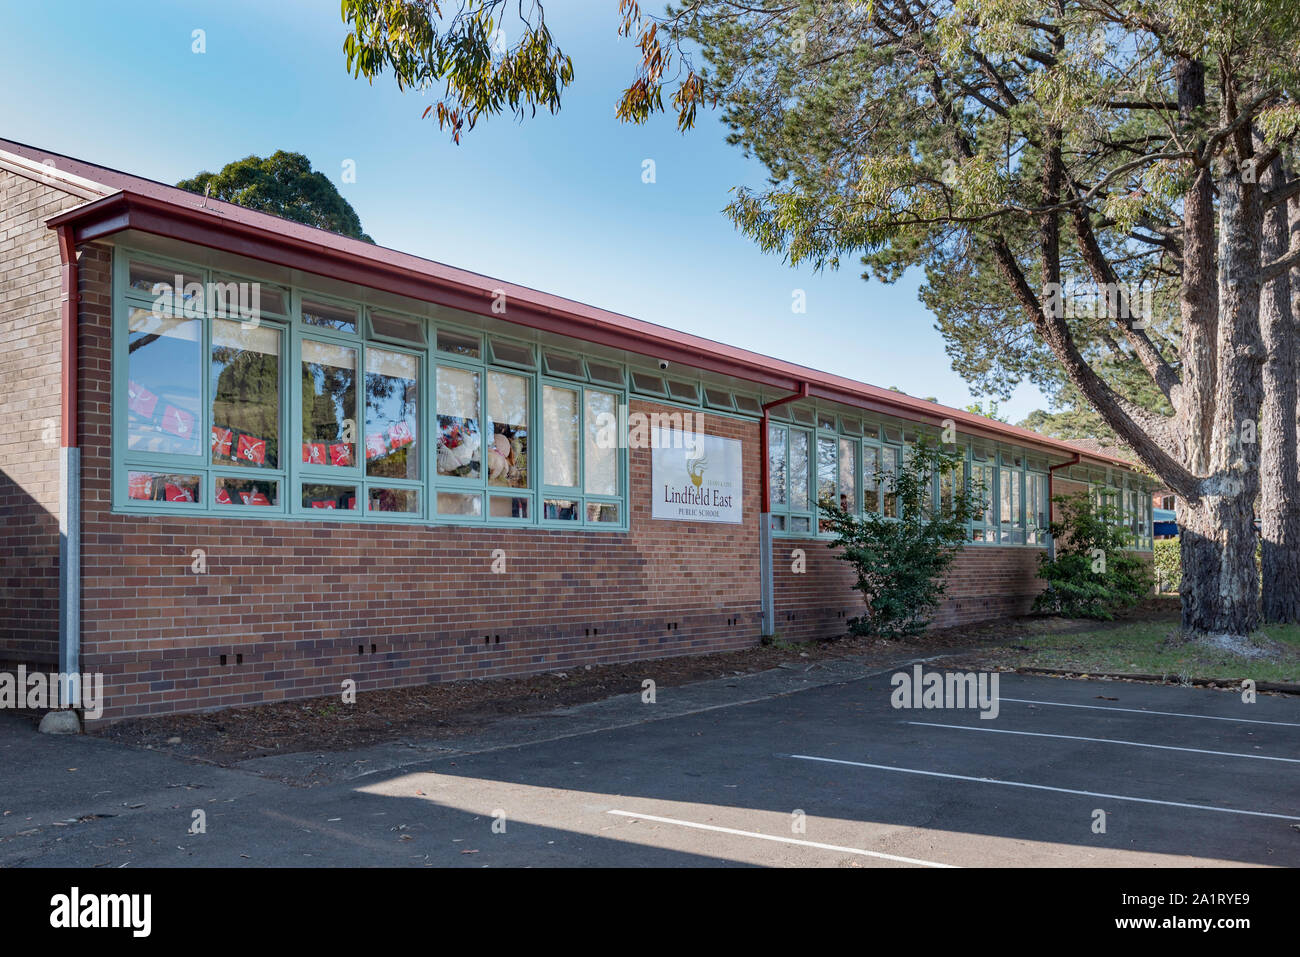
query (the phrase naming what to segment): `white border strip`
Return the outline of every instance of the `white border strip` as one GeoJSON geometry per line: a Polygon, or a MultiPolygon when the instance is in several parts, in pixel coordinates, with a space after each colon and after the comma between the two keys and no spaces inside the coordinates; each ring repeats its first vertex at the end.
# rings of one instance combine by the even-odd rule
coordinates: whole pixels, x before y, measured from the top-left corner
{"type": "Polygon", "coordinates": [[[1124,740],[1022,731],[930,722],[908,721],[907,724],[916,726],[955,729],[968,731],[985,732],[1113,744],[1155,749],[1185,752],[1208,755],[1275,761],[1300,764],[1300,759],[1243,753],[1217,751],[1130,741],[1124,740]]]}
{"type": "Polygon", "coordinates": [[[1291,727],[1300,727],[1300,723],[1274,721],[1205,715],[1137,709],[1052,702],[1033,699],[1022,699],[999,696],[999,702],[1012,702],[1107,711],[1114,712],[1124,712],[1150,715],[1171,716],[1267,725],[1291,727]]]}
{"type": "Polygon", "coordinates": [[[1295,821],[1300,821],[1300,817],[1272,813],[1194,804],[1079,790],[1019,782],[881,765],[822,757],[792,754],[791,758],[820,762],[951,779],[1024,788],[1158,805],[1295,821]]]}
{"type": "Polygon", "coordinates": [[[871,857],[897,862],[935,868],[953,868],[958,866],[915,859],[856,848],[826,844],[741,830],[720,826],[618,810],[606,810],[608,814],[624,817],[677,825],[697,829],[753,838],[763,840],[871,857]]]}

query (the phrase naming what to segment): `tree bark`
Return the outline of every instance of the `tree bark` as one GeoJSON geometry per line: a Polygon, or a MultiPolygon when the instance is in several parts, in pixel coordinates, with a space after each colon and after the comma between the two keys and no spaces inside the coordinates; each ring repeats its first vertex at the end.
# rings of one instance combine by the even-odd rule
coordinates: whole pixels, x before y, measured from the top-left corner
{"type": "MultiPolygon", "coordinates": [[[[1210,452],[1216,403],[1217,377],[1218,292],[1215,265],[1213,176],[1210,167],[1199,167],[1184,197],[1182,279],[1179,299],[1181,324],[1180,364],[1181,378],[1174,400],[1183,465],[1194,475],[1207,475],[1210,470],[1210,452]]],[[[1211,513],[1203,502],[1180,494],[1176,503],[1180,537],[1182,625],[1185,631],[1206,630],[1204,624],[1216,617],[1213,608],[1220,565],[1211,513]]],[[[1185,129],[1194,126],[1198,113],[1206,107],[1205,70],[1201,61],[1183,58],[1176,65],[1180,125],[1185,129]]]]}
{"type": "MultiPolygon", "coordinates": [[[[1245,131],[1225,154],[1217,181],[1219,196],[1218,277],[1218,385],[1208,475],[1201,483],[1199,500],[1191,506],[1196,518],[1182,534],[1199,554],[1203,541],[1211,543],[1208,565],[1195,567],[1191,581],[1183,569],[1184,625],[1191,633],[1245,636],[1259,625],[1259,589],[1253,507],[1259,491],[1259,454],[1258,425],[1262,401],[1262,371],[1264,352],[1260,326],[1261,262],[1261,214],[1257,186],[1241,173],[1253,157],[1249,130],[1245,131]]],[[[1223,97],[1225,119],[1230,118],[1234,91],[1228,88],[1223,97]]]]}
{"type": "MultiPolygon", "coordinates": [[[[1261,614],[1265,621],[1286,623],[1300,621],[1300,476],[1297,472],[1297,392],[1296,339],[1297,333],[1290,270],[1264,287],[1261,300],[1261,333],[1266,356],[1263,368],[1263,396],[1260,428],[1261,614]]],[[[1261,261],[1271,262],[1285,255],[1289,246],[1288,203],[1275,205],[1264,214],[1261,261]]],[[[1272,163],[1260,183],[1265,190],[1284,186],[1285,176],[1280,158],[1272,163]]]]}

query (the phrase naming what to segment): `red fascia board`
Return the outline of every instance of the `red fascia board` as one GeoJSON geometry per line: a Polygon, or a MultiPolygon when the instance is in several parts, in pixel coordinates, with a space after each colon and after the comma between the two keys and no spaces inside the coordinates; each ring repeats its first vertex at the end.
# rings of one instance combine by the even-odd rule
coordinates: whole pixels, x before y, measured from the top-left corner
{"type": "MultiPolygon", "coordinates": [[[[1078,448],[1018,427],[995,423],[976,415],[712,341],[583,304],[323,231],[295,228],[276,231],[261,222],[280,223],[276,217],[239,208],[192,206],[121,190],[63,213],[46,222],[52,229],[69,225],[78,244],[130,229],[206,247],[600,345],[629,351],[787,391],[799,391],[807,382],[809,395],[873,412],[937,425],[950,418],[964,432],[1068,455],[1079,453],[1078,448]],[[495,296],[505,293],[506,314],[491,311],[495,296]]],[[[1084,451],[1088,458],[1133,470],[1132,462],[1084,451]]]]}

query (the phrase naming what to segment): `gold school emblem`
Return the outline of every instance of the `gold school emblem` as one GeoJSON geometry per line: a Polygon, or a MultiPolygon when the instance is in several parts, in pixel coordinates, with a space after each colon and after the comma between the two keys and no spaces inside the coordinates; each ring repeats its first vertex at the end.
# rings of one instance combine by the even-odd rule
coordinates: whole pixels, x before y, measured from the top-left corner
{"type": "Polygon", "coordinates": [[[687,470],[691,481],[696,488],[700,488],[702,484],[704,471],[707,466],[707,457],[703,457],[687,462],[687,470]]]}

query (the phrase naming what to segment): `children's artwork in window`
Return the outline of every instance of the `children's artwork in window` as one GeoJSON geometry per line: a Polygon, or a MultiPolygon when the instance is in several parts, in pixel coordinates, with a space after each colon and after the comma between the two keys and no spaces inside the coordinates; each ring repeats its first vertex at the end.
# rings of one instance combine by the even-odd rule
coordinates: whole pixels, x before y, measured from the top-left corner
{"type": "Polygon", "coordinates": [[[212,323],[212,346],[210,360],[210,379],[212,402],[211,462],[220,465],[232,464],[257,468],[278,468],[280,451],[280,333],[271,326],[253,326],[242,322],[214,319],[212,323]]]}
{"type": "Polygon", "coordinates": [[[366,350],[366,456],[368,475],[413,480],[419,478],[418,415],[419,396],[418,359],[411,355],[371,347],[366,350]]]}
{"type": "Polygon", "coordinates": [[[487,375],[487,410],[492,442],[487,451],[488,480],[490,485],[513,488],[528,488],[529,482],[529,378],[491,371],[487,375]]]}
{"type": "Polygon", "coordinates": [[[436,453],[438,474],[442,476],[469,478],[479,478],[481,474],[481,451],[482,441],[479,424],[480,390],[479,373],[440,365],[437,375],[437,410],[438,432],[436,453]]]}
{"type": "Polygon", "coordinates": [[[132,451],[162,454],[197,455],[201,453],[201,320],[168,316],[133,307],[128,318],[127,448],[132,451]]]}
{"type": "Polygon", "coordinates": [[[200,476],[139,471],[129,471],[127,476],[128,480],[128,497],[134,501],[148,501],[178,503],[196,503],[201,501],[201,481],[200,476]]]}
{"type": "Polygon", "coordinates": [[[331,467],[350,467],[356,465],[355,444],[357,440],[356,404],[357,357],[355,348],[304,339],[301,344],[302,361],[301,380],[302,401],[303,459],[305,463],[327,465],[331,467]],[[318,461],[320,445],[326,446],[326,462],[318,461]]]}

